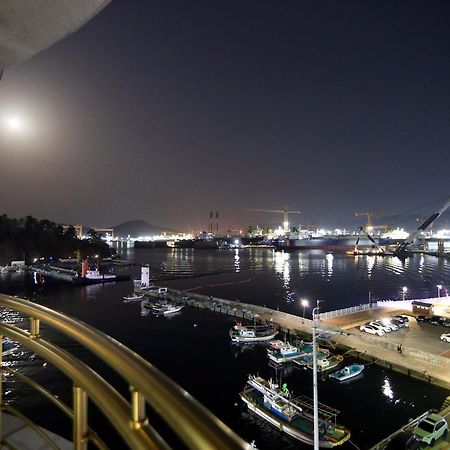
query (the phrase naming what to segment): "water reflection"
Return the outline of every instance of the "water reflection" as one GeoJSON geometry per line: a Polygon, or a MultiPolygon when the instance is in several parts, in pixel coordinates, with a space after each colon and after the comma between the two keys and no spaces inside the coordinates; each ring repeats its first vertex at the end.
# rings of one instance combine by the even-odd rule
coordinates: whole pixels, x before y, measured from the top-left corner
{"type": "Polygon", "coordinates": [[[239,249],[235,249],[234,264],[235,272],[240,272],[240,264],[239,249]]]}
{"type": "Polygon", "coordinates": [[[375,260],[376,260],[375,256],[367,256],[367,268],[368,278],[370,279],[371,277],[373,268],[375,264],[375,260]]]}
{"type": "Polygon", "coordinates": [[[381,389],[383,394],[391,400],[395,399],[394,398],[394,393],[391,386],[389,379],[390,378],[385,377],[383,384],[381,389]]]}
{"type": "Polygon", "coordinates": [[[334,258],[333,254],[330,253],[326,255],[327,269],[327,276],[328,280],[330,279],[333,273],[333,264],[334,258]]]}
{"type": "Polygon", "coordinates": [[[290,286],[290,260],[289,262],[290,253],[278,252],[275,255],[275,271],[278,276],[280,276],[283,282],[284,297],[287,302],[290,302],[292,297],[290,286]]]}

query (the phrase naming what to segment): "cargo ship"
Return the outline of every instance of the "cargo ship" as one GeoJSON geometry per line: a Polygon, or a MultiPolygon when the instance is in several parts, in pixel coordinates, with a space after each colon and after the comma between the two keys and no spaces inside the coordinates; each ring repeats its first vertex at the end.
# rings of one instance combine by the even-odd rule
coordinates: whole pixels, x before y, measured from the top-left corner
{"type": "MultiPolygon", "coordinates": [[[[316,249],[320,249],[332,251],[339,251],[346,252],[354,249],[358,238],[358,236],[352,235],[348,235],[336,236],[329,235],[325,236],[310,236],[302,238],[287,238],[276,243],[277,248],[285,250],[306,249],[311,250],[316,249]]],[[[366,237],[359,237],[358,247],[361,249],[370,249],[374,247],[374,244],[366,237]]],[[[379,245],[385,245],[381,241],[379,245]]]]}

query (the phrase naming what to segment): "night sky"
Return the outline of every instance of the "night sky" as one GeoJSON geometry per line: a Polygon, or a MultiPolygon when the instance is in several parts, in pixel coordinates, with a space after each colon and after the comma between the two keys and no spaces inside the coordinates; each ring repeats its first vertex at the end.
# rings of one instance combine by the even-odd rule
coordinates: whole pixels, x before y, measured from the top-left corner
{"type": "Polygon", "coordinates": [[[221,231],[249,224],[281,224],[282,216],[244,211],[249,208],[278,208],[288,205],[303,212],[290,223],[320,222],[323,226],[347,225],[356,210],[400,212],[449,195],[450,140],[450,1],[312,1],[115,0],[76,33],[18,66],[7,69],[0,84],[0,119],[14,113],[24,119],[23,133],[11,133],[3,127],[0,132],[0,212],[17,218],[28,214],[64,223],[80,223],[93,226],[112,226],[131,219],[143,219],[153,224],[188,230],[206,229],[210,210],[219,211],[221,231]]]}

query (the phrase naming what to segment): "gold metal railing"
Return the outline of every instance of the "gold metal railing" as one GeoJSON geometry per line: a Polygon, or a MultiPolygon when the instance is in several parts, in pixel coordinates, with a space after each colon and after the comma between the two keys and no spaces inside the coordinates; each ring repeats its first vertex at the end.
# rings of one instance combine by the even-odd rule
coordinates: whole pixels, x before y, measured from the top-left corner
{"type": "MultiPolygon", "coordinates": [[[[131,449],[166,449],[170,447],[148,421],[145,406],[150,406],[166,423],[189,449],[247,449],[251,447],[184,390],[150,363],[111,337],[88,325],[51,309],[22,299],[0,294],[0,306],[13,310],[30,319],[30,330],[28,331],[11,324],[0,322],[0,338],[8,337],[39,355],[62,371],[73,381],[73,410],[52,398],[68,416],[72,417],[73,441],[75,450],[86,450],[89,442],[93,443],[99,448],[106,448],[105,444],[88,426],[88,401],[94,402],[131,449]],[[63,349],[42,338],[40,334],[40,326],[41,322],[73,339],[92,352],[125,379],[130,389],[130,400],[126,399],[112,386],[91,368],[63,349]]],[[[31,380],[21,378],[48,398],[54,396],[31,380]]],[[[3,411],[7,406],[3,403],[3,371],[0,380],[0,405],[3,411]]],[[[3,438],[1,415],[0,413],[0,438],[3,438]]]]}

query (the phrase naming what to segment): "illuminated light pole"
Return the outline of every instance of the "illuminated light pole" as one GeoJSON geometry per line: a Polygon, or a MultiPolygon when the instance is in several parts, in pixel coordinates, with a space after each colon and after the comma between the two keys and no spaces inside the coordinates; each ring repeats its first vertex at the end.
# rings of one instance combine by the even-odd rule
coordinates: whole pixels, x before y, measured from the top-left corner
{"type": "Polygon", "coordinates": [[[301,304],[303,307],[303,320],[305,317],[305,308],[310,305],[309,304],[308,300],[304,299],[301,300],[301,304]]]}
{"type": "Polygon", "coordinates": [[[314,415],[314,450],[319,450],[319,431],[318,408],[318,396],[317,373],[317,359],[316,336],[316,331],[317,327],[316,322],[316,316],[319,309],[319,302],[321,301],[317,300],[317,305],[312,311],[313,326],[312,328],[313,350],[313,393],[314,415]]]}
{"type": "Polygon", "coordinates": [[[436,286],[437,288],[437,297],[440,298],[440,292],[443,286],[440,284],[436,286]]]}
{"type": "Polygon", "coordinates": [[[407,290],[407,288],[405,285],[402,289],[402,293],[403,301],[405,301],[406,294],[407,290]]]}

